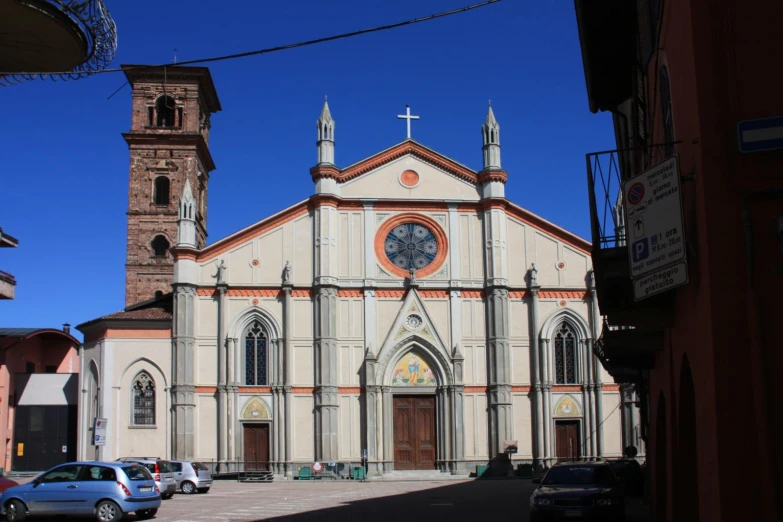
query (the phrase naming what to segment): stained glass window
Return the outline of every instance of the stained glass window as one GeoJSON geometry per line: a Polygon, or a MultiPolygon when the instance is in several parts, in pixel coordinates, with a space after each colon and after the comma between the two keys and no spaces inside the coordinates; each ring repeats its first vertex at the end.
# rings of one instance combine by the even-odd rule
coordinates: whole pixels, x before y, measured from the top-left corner
{"type": "Polygon", "coordinates": [[[384,249],[387,256],[394,265],[405,270],[413,269],[418,270],[425,268],[434,260],[438,252],[439,246],[435,237],[429,229],[422,225],[414,223],[404,223],[393,228],[388,234],[385,240],[384,249]]]}
{"type": "Polygon", "coordinates": [[[263,386],[267,385],[267,344],[268,340],[259,322],[255,321],[248,331],[245,337],[245,384],[263,386]]]}
{"type": "Polygon", "coordinates": [[[134,380],[132,388],[133,392],[133,412],[132,425],[155,425],[155,385],[153,380],[147,372],[141,371],[134,380]]]}
{"type": "Polygon", "coordinates": [[[564,322],[559,329],[555,337],[555,384],[576,384],[577,380],[576,375],[576,346],[575,337],[569,326],[564,322]]]}

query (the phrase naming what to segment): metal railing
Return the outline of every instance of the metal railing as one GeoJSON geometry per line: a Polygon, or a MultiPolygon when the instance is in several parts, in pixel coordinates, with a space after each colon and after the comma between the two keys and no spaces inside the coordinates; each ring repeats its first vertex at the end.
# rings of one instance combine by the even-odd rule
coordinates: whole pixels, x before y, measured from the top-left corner
{"type": "Polygon", "coordinates": [[[87,49],[86,59],[80,64],[70,71],[52,74],[29,74],[24,72],[4,71],[10,73],[5,75],[0,74],[0,86],[5,86],[36,78],[58,80],[67,80],[83,78],[97,71],[107,68],[115,56],[117,48],[117,36],[116,25],[109,12],[102,0],[25,0],[33,7],[36,3],[47,4],[59,10],[76,24],[84,37],[87,49]]]}

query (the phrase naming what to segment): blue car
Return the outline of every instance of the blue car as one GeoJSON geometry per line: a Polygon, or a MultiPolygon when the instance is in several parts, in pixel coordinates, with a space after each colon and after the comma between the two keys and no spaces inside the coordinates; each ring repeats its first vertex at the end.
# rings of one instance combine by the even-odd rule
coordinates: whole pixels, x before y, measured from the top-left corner
{"type": "Polygon", "coordinates": [[[76,462],[60,465],[40,475],[29,483],[6,489],[0,498],[0,509],[8,522],[24,521],[28,516],[50,517],[60,515],[73,515],[78,516],[93,515],[101,522],[118,522],[126,513],[133,512],[141,519],[148,519],[154,516],[161,504],[161,495],[152,476],[144,466],[134,463],[112,462],[76,462]]]}

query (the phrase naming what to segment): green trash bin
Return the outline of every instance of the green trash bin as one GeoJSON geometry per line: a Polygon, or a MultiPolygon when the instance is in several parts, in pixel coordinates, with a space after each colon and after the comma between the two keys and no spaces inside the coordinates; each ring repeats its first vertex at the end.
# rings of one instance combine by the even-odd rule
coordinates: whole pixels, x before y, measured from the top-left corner
{"type": "Polygon", "coordinates": [[[486,475],[488,476],[489,465],[476,465],[476,478],[480,478],[486,475]]]}
{"type": "Polygon", "coordinates": [[[517,468],[518,476],[523,477],[532,477],[534,470],[533,464],[519,464],[517,468]]]}

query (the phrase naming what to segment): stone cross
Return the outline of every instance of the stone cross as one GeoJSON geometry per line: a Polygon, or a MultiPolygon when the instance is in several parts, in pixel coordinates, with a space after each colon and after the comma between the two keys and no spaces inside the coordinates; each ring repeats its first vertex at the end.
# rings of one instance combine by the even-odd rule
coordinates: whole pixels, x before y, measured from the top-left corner
{"type": "Polygon", "coordinates": [[[418,120],[420,116],[415,116],[411,115],[410,109],[409,105],[406,105],[406,115],[397,115],[398,119],[403,119],[407,120],[407,138],[410,139],[411,137],[411,120],[418,120]]]}

